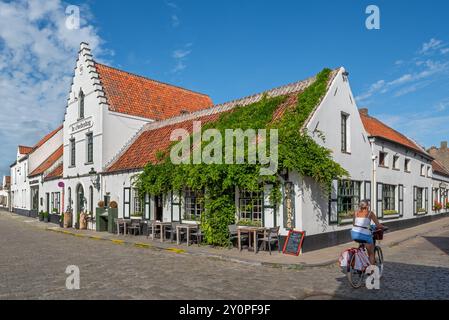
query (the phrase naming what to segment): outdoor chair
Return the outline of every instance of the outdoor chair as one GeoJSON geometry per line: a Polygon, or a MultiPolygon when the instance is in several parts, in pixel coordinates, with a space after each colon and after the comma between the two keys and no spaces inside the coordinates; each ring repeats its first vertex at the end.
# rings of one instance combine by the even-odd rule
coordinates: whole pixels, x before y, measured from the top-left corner
{"type": "Polygon", "coordinates": [[[192,231],[190,234],[191,238],[195,239],[198,246],[200,245],[203,240],[204,235],[200,227],[196,228],[198,229],[192,231]]]}
{"type": "MultiPolygon", "coordinates": [[[[229,239],[229,244],[230,248],[233,244],[234,239],[235,240],[238,241],[238,233],[237,228],[238,228],[236,224],[232,224],[234,225],[228,225],[229,239]]],[[[248,240],[249,242],[249,238],[248,234],[241,234],[241,240],[248,240]]]]}
{"type": "Polygon", "coordinates": [[[277,226],[279,227],[269,228],[268,230],[264,235],[262,238],[258,238],[258,243],[261,242],[265,245],[265,249],[267,245],[268,245],[270,256],[271,254],[271,247],[272,243],[277,243],[278,250],[280,253],[279,233],[279,228],[281,227],[277,226]]]}
{"type": "Polygon", "coordinates": [[[128,235],[132,233],[135,237],[138,233],[140,235],[141,228],[140,223],[140,221],[132,221],[129,226],[127,226],[128,235]]]}
{"type": "MultiPolygon", "coordinates": [[[[175,238],[176,235],[177,237],[177,225],[181,224],[178,222],[174,222],[170,225],[172,226],[166,226],[165,231],[165,235],[169,234],[169,236],[170,242],[174,242],[175,238]]],[[[185,231],[184,230],[180,230],[180,239],[185,233],[185,231]]]]}
{"type": "Polygon", "coordinates": [[[117,222],[119,223],[118,227],[119,229],[114,231],[117,232],[119,235],[120,233],[124,234],[124,220],[119,218],[115,218],[114,221],[115,228],[114,229],[118,228],[117,227],[117,222]]]}

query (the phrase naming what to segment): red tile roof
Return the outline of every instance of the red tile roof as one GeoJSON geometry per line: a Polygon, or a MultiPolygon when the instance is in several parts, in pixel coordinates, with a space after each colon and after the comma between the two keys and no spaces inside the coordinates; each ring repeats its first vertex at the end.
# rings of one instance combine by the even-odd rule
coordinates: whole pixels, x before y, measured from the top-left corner
{"type": "Polygon", "coordinates": [[[439,161],[435,160],[433,160],[432,163],[432,170],[437,173],[445,176],[449,177],[449,172],[439,161]]]}
{"type": "Polygon", "coordinates": [[[213,103],[209,96],[171,85],[159,82],[136,75],[97,63],[95,63],[96,68],[108,102],[111,111],[142,117],[155,120],[161,120],[179,115],[184,111],[191,112],[211,107],[213,103]]]}
{"type": "Polygon", "coordinates": [[[42,163],[29,175],[30,177],[42,174],[58,161],[63,155],[63,145],[62,145],[51,155],[42,163]]]}
{"type": "Polygon", "coordinates": [[[50,139],[58,132],[63,128],[63,125],[60,126],[51,132],[46,135],[33,147],[33,151],[41,146],[50,139]]]}
{"type": "Polygon", "coordinates": [[[33,151],[33,147],[24,146],[20,146],[19,144],[19,153],[23,155],[26,155],[33,151]]]}
{"type": "Polygon", "coordinates": [[[63,165],[62,163],[59,165],[51,172],[43,179],[45,180],[51,180],[55,179],[62,178],[63,174],[63,165]]]}
{"type": "Polygon", "coordinates": [[[363,112],[360,112],[360,116],[366,131],[371,136],[375,137],[379,137],[393,142],[402,145],[420,153],[425,155],[430,156],[423,148],[413,141],[402,134],[383,123],[377,119],[363,112]]]}
{"type": "Polygon", "coordinates": [[[184,129],[191,133],[193,125],[193,121],[201,121],[203,125],[206,123],[214,121],[218,119],[221,113],[214,114],[166,126],[152,130],[148,130],[141,133],[140,135],[118,159],[107,170],[107,172],[113,172],[127,170],[142,169],[148,162],[157,163],[157,153],[161,151],[167,151],[171,143],[170,136],[173,130],[178,129],[184,129]]]}
{"type": "MultiPolygon", "coordinates": [[[[235,100],[219,105],[214,106],[212,109],[199,111],[184,117],[178,117],[160,122],[149,123],[138,135],[137,138],[130,143],[109,166],[106,172],[111,173],[130,170],[137,170],[141,169],[149,162],[154,163],[158,162],[157,153],[161,151],[168,151],[170,144],[171,146],[170,136],[173,130],[179,128],[192,132],[193,121],[201,121],[203,126],[206,123],[216,121],[224,112],[231,112],[235,107],[249,105],[259,101],[266,95],[270,97],[283,96],[287,96],[286,101],[279,106],[273,113],[273,120],[278,119],[289,108],[297,104],[297,95],[315,81],[315,77],[307,79],[269,90],[261,93],[235,100]]],[[[337,68],[333,73],[328,83],[330,83],[338,72],[337,68]]]]}

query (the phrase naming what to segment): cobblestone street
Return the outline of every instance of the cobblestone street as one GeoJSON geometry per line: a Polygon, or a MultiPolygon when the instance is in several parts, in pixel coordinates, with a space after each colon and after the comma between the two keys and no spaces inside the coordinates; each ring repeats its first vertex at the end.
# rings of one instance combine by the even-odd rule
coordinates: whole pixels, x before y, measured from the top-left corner
{"type": "Polygon", "coordinates": [[[297,270],[248,265],[205,257],[201,258],[186,254],[131,247],[108,242],[70,236],[37,228],[33,219],[20,220],[15,216],[0,212],[0,299],[325,299],[329,298],[386,299],[449,299],[449,228],[404,242],[391,248],[384,248],[386,263],[380,290],[351,289],[344,274],[335,265],[297,270]],[[65,271],[68,264],[80,267],[81,290],[67,290],[65,286],[66,276],[65,271]]]}

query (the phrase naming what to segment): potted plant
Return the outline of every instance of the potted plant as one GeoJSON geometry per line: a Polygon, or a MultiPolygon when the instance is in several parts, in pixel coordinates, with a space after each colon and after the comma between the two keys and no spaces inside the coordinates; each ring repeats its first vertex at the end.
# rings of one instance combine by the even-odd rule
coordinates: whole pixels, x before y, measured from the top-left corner
{"type": "Polygon", "coordinates": [[[418,214],[422,214],[426,213],[426,209],[424,208],[418,208],[417,211],[418,214]]]}
{"type": "Polygon", "coordinates": [[[87,213],[84,212],[84,211],[79,214],[79,228],[80,230],[84,230],[87,229],[87,213]]]}
{"type": "Polygon", "coordinates": [[[63,222],[64,224],[64,228],[68,228],[72,226],[72,208],[71,210],[70,206],[64,214],[63,222]]]}
{"type": "Polygon", "coordinates": [[[66,215],[62,214],[61,214],[59,218],[60,226],[62,228],[64,228],[64,216],[66,215]]]}
{"type": "Polygon", "coordinates": [[[338,224],[348,224],[353,222],[354,212],[355,211],[349,211],[345,212],[339,212],[338,215],[338,224]]]}
{"type": "Polygon", "coordinates": [[[44,219],[44,213],[45,212],[41,211],[39,213],[39,221],[43,221],[44,219]]]}
{"type": "Polygon", "coordinates": [[[49,221],[49,214],[48,212],[44,212],[43,215],[43,221],[46,223],[50,222],[49,221]]]}
{"type": "Polygon", "coordinates": [[[111,201],[109,205],[110,208],[115,209],[119,206],[118,205],[116,201],[111,201]]]}
{"type": "Polygon", "coordinates": [[[248,219],[240,219],[237,223],[238,226],[245,226],[260,227],[262,226],[260,221],[255,221],[248,219]]]}
{"type": "Polygon", "coordinates": [[[104,208],[105,206],[104,200],[103,202],[102,200],[98,202],[98,207],[100,208],[104,208]]]}
{"type": "Polygon", "coordinates": [[[442,204],[440,202],[436,201],[434,202],[433,211],[440,211],[442,208],[442,204]]]}

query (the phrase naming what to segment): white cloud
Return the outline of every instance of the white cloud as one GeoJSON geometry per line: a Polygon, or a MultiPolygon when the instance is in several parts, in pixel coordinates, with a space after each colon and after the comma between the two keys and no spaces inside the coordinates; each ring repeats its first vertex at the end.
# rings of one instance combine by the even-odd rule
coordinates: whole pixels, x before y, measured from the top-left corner
{"type": "Polygon", "coordinates": [[[178,16],[175,14],[174,13],[171,17],[171,21],[172,27],[176,28],[177,27],[180,25],[180,21],[178,16]]]}
{"type": "Polygon", "coordinates": [[[89,43],[96,57],[101,57],[111,53],[102,48],[102,41],[95,28],[87,24],[87,19],[91,14],[86,7],[82,7],[80,12],[81,26],[79,30],[68,30],[65,25],[66,17],[64,4],[59,0],[18,0],[13,2],[0,0],[0,136],[0,142],[2,149],[0,156],[0,172],[5,173],[9,170],[9,164],[14,160],[17,144],[33,145],[45,134],[62,123],[66,103],[76,58],[80,42],[84,41],[89,43]]]}
{"type": "Polygon", "coordinates": [[[171,71],[173,73],[178,73],[184,70],[187,66],[185,62],[188,56],[191,54],[192,50],[187,48],[189,48],[194,44],[190,43],[189,43],[185,45],[183,49],[178,49],[174,51],[173,50],[172,57],[175,61],[175,65],[171,71]]]}
{"type": "Polygon", "coordinates": [[[430,79],[436,79],[438,75],[445,75],[449,74],[449,63],[448,58],[442,55],[446,45],[443,41],[432,38],[432,39],[422,45],[419,55],[414,57],[408,61],[398,60],[394,63],[398,71],[403,70],[407,68],[406,72],[389,81],[385,80],[380,80],[370,85],[366,91],[360,94],[355,98],[360,102],[366,104],[366,100],[380,94],[385,94],[391,91],[395,92],[392,96],[399,97],[414,92],[425,87],[430,79]],[[434,54],[430,55],[431,51],[434,54]]]}
{"type": "Polygon", "coordinates": [[[442,41],[434,38],[432,38],[427,42],[423,43],[422,47],[420,51],[421,54],[424,54],[428,52],[442,47],[442,41]]]}

